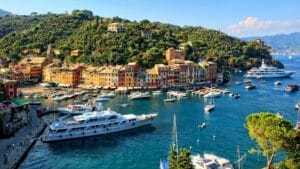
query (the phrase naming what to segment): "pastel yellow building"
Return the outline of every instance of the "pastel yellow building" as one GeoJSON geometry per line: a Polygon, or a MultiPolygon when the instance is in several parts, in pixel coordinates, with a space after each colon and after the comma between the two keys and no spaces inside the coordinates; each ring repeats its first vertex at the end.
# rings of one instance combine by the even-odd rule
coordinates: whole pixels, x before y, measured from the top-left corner
{"type": "Polygon", "coordinates": [[[125,31],[126,27],[125,29],[125,26],[121,23],[115,22],[117,23],[112,23],[108,25],[107,30],[108,28],[108,31],[112,32],[116,32],[116,33],[125,31]]]}
{"type": "Polygon", "coordinates": [[[82,73],[81,77],[81,81],[84,86],[89,86],[98,87],[102,86],[100,82],[100,73],[102,70],[102,68],[96,67],[88,67],[88,68],[83,70],[82,73]]]}

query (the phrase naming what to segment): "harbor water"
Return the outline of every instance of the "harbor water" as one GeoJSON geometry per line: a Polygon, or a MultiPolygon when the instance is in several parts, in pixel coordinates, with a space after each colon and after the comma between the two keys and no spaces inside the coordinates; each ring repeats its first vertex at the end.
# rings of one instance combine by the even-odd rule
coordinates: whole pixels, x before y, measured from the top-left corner
{"type": "MultiPolygon", "coordinates": [[[[290,83],[295,83],[300,84],[300,56],[293,56],[292,60],[285,56],[274,56],[285,64],[286,69],[296,71],[292,78],[278,79],[265,79],[265,83],[258,79],[252,80],[256,85],[256,89],[248,91],[244,89],[244,85],[235,85],[234,81],[243,81],[242,73],[231,73],[231,82],[223,87],[236,92],[242,96],[238,99],[234,99],[226,95],[214,99],[216,109],[210,113],[204,113],[204,107],[206,100],[198,96],[191,96],[187,99],[167,103],[163,101],[166,97],[166,94],[153,96],[148,100],[128,100],[126,95],[116,97],[105,104],[105,107],[109,107],[114,110],[122,114],[132,113],[139,114],[155,112],[159,113],[158,117],[154,120],[152,125],[142,128],[105,136],[99,136],[52,143],[46,143],[38,142],[30,152],[20,168],[25,169],[81,169],[155,169],[159,168],[160,159],[166,159],[172,139],[173,115],[176,114],[177,121],[178,141],[180,147],[189,148],[193,154],[201,154],[205,152],[213,153],[228,159],[233,163],[237,160],[237,146],[240,147],[241,155],[247,154],[247,158],[242,162],[243,168],[250,169],[258,169],[264,167],[266,163],[264,156],[253,154],[248,154],[250,148],[256,148],[256,143],[249,138],[245,124],[245,120],[248,115],[254,112],[278,112],[285,118],[290,120],[294,125],[299,117],[294,107],[295,103],[300,100],[300,92],[290,93],[286,93],[282,90],[290,83]],[[198,123],[205,122],[207,126],[203,129],[198,129],[198,123]],[[280,80],[283,85],[277,86],[273,85],[276,80],[280,80]],[[124,103],[128,103],[129,107],[123,107],[119,105],[124,103]]],[[[276,160],[280,160],[283,156],[281,153],[276,160]]]]}

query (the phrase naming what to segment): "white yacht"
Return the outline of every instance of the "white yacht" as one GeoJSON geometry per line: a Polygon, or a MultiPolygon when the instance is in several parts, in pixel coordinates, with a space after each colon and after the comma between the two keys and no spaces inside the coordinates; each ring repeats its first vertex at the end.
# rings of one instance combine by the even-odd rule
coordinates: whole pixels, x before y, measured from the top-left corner
{"type": "Polygon", "coordinates": [[[130,100],[145,99],[149,99],[151,96],[149,92],[135,92],[131,93],[128,97],[130,100]]]}
{"type": "MultiPolygon", "coordinates": [[[[76,104],[74,105],[70,105],[66,107],[63,107],[57,108],[57,111],[63,114],[72,115],[77,115],[93,111],[93,105],[89,104],[76,104]]],[[[101,103],[98,103],[96,107],[94,107],[98,110],[102,110],[103,107],[101,103]]]]}
{"type": "Polygon", "coordinates": [[[78,138],[93,136],[112,133],[136,128],[141,127],[146,125],[150,125],[153,120],[157,115],[157,113],[137,115],[132,114],[122,115],[114,111],[109,109],[101,111],[95,111],[71,117],[70,119],[61,120],[52,124],[47,128],[45,133],[42,137],[42,140],[45,142],[64,140],[78,138]]]}
{"type": "Polygon", "coordinates": [[[283,69],[281,69],[271,66],[266,65],[264,62],[264,60],[262,60],[262,65],[258,68],[253,68],[247,72],[248,73],[244,75],[244,77],[249,78],[276,78],[285,77],[289,77],[296,72],[292,71],[287,71],[283,69]]]}
{"type": "Polygon", "coordinates": [[[194,167],[194,169],[233,169],[233,167],[229,160],[217,156],[212,154],[209,154],[205,153],[202,158],[199,154],[197,155],[191,155],[191,160],[194,167]]]}

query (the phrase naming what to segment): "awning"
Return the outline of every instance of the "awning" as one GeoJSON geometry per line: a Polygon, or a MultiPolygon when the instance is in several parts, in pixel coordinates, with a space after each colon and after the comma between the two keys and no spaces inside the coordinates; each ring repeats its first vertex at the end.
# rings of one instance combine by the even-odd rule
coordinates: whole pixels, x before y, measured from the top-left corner
{"type": "Polygon", "coordinates": [[[10,100],[12,102],[16,104],[18,108],[19,107],[24,106],[29,104],[30,102],[29,103],[28,99],[22,98],[14,98],[10,100]]]}

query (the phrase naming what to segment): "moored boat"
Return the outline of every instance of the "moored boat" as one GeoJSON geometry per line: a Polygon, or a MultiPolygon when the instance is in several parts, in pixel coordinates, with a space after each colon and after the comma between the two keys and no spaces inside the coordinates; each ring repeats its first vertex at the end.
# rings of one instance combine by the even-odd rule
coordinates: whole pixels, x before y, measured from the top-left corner
{"type": "Polygon", "coordinates": [[[283,69],[280,69],[276,67],[266,65],[264,62],[264,60],[262,60],[262,63],[260,67],[258,68],[253,68],[247,72],[244,76],[244,77],[249,78],[276,78],[289,77],[296,72],[292,71],[287,71],[283,69]]]}
{"type": "Polygon", "coordinates": [[[257,88],[256,87],[254,84],[250,83],[251,84],[247,84],[245,87],[245,89],[250,90],[257,88]]]}
{"type": "Polygon", "coordinates": [[[299,110],[300,110],[300,100],[299,102],[295,104],[295,108],[299,110]]]}
{"type": "Polygon", "coordinates": [[[174,98],[168,98],[163,100],[165,101],[163,102],[175,102],[177,100],[174,98]]]}
{"type": "Polygon", "coordinates": [[[145,99],[149,99],[151,96],[149,92],[135,92],[131,93],[128,97],[130,100],[145,99]]]}
{"type": "Polygon", "coordinates": [[[280,81],[276,81],[275,80],[274,85],[281,85],[283,83],[280,81]]]}
{"type": "Polygon", "coordinates": [[[288,84],[288,85],[284,90],[287,92],[294,92],[299,90],[299,86],[295,84],[288,84]]]}
{"type": "Polygon", "coordinates": [[[138,115],[130,114],[122,115],[114,111],[108,109],[101,111],[95,111],[76,116],[73,116],[69,119],[61,120],[54,123],[49,126],[46,131],[42,137],[42,141],[47,142],[63,140],[79,138],[99,135],[106,134],[123,131],[140,127],[151,124],[153,120],[157,115],[157,113],[146,114],[138,115]]]}

